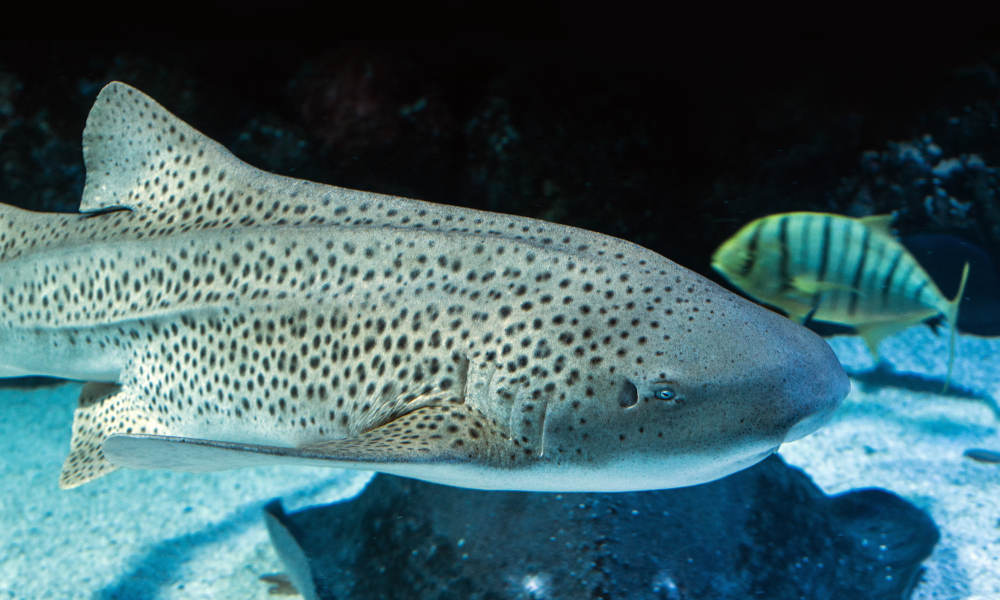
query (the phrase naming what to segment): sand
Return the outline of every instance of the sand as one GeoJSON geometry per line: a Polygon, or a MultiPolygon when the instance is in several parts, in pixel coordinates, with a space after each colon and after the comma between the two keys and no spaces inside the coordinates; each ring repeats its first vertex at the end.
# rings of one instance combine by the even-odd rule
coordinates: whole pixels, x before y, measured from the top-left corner
{"type": "Polygon", "coordinates": [[[849,335],[829,340],[852,378],[853,390],[830,424],[807,438],[784,446],[780,452],[789,463],[803,467],[828,494],[860,487],[883,487],[900,495],[930,513],[941,531],[941,540],[926,564],[927,569],[912,598],[917,599],[1000,599],[1000,464],[982,464],[962,456],[966,448],[979,447],[1000,451],[997,404],[1000,400],[1000,340],[960,336],[950,392],[941,394],[947,354],[947,337],[934,335],[928,327],[915,327],[886,340],[880,348],[884,362],[873,372],[874,363],[860,339],[849,335]]]}
{"type": "Polygon", "coordinates": [[[258,579],[261,575],[284,571],[264,529],[261,508],[266,501],[279,496],[299,507],[326,502],[356,494],[368,480],[368,474],[309,467],[273,467],[203,474],[121,470],[87,485],[68,491],[58,489],[57,478],[68,447],[73,410],[81,385],[70,383],[39,389],[0,389],[0,557],[0,598],[36,599],[105,598],[139,599],[268,598],[268,585],[258,579]]]}

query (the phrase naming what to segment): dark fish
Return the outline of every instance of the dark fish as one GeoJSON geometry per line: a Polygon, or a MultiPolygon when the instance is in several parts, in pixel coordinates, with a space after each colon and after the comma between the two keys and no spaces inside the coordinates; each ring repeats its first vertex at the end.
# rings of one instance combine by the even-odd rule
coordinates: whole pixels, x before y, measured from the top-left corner
{"type": "Polygon", "coordinates": [[[997,464],[1000,463],[1000,451],[991,450],[979,448],[971,448],[965,451],[963,455],[978,462],[991,463],[997,464]]]}

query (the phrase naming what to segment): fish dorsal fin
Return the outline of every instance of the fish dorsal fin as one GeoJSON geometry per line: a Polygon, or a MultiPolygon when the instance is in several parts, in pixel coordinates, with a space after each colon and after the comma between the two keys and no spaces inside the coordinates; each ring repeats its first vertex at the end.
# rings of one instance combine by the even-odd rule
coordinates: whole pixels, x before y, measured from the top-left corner
{"type": "Polygon", "coordinates": [[[241,467],[291,463],[405,473],[401,465],[420,463],[450,463],[461,462],[493,464],[507,446],[507,440],[492,429],[478,412],[461,405],[424,407],[397,418],[382,426],[352,438],[338,439],[296,447],[288,447],[160,435],[114,434],[103,443],[104,454],[116,466],[194,471],[215,471],[241,467]]]}
{"type": "Polygon", "coordinates": [[[892,229],[892,225],[897,215],[893,212],[888,214],[874,215],[859,218],[861,223],[873,231],[893,238],[892,229]]]}
{"type": "Polygon", "coordinates": [[[124,83],[112,81],[102,89],[89,114],[83,136],[83,151],[87,178],[79,210],[86,213],[123,207],[142,212],[183,210],[182,202],[193,203],[191,199],[208,180],[221,181],[227,169],[250,168],[219,144],[176,117],[147,95],[124,83]]]}

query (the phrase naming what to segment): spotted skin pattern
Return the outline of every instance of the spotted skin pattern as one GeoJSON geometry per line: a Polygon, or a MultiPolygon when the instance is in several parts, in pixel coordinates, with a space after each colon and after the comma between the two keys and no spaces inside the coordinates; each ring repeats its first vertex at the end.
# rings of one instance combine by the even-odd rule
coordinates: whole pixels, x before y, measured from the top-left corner
{"type": "MultiPolygon", "coordinates": [[[[493,489],[643,489],[695,483],[726,474],[762,458],[800,421],[831,410],[846,392],[844,375],[822,340],[648,250],[601,234],[525,218],[343,189],[265,173],[245,164],[135,89],[115,81],[102,90],[87,120],[83,143],[87,177],[80,214],[41,214],[0,206],[0,376],[39,374],[89,381],[82,392],[60,485],[73,488],[121,466],[173,466],[167,450],[138,461],[121,452],[109,458],[103,450],[108,439],[172,443],[219,441],[229,453],[294,455],[327,457],[329,464],[381,470],[450,484],[493,489]],[[775,349],[762,363],[760,349],[775,349]]],[[[212,468],[226,468],[225,454],[208,454],[212,468]]]]}

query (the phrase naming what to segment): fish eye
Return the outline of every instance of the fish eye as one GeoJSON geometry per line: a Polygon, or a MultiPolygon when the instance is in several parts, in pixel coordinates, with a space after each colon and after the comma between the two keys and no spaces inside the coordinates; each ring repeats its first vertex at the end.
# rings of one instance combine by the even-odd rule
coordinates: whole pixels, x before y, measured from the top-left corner
{"type": "Polygon", "coordinates": [[[622,390],[621,391],[619,397],[619,405],[623,408],[629,408],[637,404],[638,400],[638,392],[636,386],[630,381],[626,380],[622,390]]]}
{"type": "Polygon", "coordinates": [[[672,400],[676,398],[676,394],[671,388],[667,387],[661,387],[654,392],[655,397],[660,400],[668,401],[672,400]]]}

